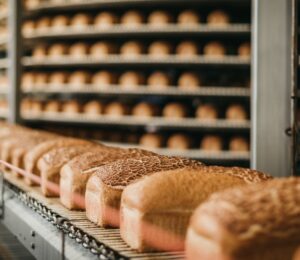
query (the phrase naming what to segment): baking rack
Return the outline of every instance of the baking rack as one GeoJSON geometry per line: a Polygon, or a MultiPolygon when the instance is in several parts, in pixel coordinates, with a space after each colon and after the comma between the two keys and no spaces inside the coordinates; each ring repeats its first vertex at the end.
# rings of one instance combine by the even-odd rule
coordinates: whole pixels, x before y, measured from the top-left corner
{"type": "MultiPolygon", "coordinates": [[[[0,173],[2,182],[1,189],[1,203],[0,208],[3,210],[5,203],[5,199],[3,187],[4,187],[5,191],[11,194],[10,197],[14,196],[28,208],[32,210],[33,214],[38,214],[48,221],[52,225],[68,237],[75,240],[79,244],[82,246],[82,250],[88,250],[99,259],[107,259],[111,260],[116,259],[184,259],[184,252],[169,252],[139,253],[134,250],[130,249],[120,237],[119,229],[107,229],[99,227],[87,220],[85,216],[85,212],[79,211],[71,211],[63,207],[57,198],[47,198],[43,196],[39,187],[30,187],[25,184],[23,180],[14,176],[10,172],[0,173]]],[[[5,162],[5,166],[18,171],[17,168],[5,162]]],[[[61,248],[61,253],[64,254],[65,249],[61,248]]],[[[61,239],[65,240],[67,238],[63,235],[61,239]]],[[[66,241],[61,241],[63,247],[66,241]]]]}

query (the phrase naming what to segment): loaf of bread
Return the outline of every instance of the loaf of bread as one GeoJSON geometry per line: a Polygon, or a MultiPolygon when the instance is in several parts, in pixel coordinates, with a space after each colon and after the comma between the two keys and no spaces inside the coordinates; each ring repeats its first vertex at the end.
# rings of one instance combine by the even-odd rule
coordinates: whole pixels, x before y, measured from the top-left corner
{"type": "Polygon", "coordinates": [[[132,115],[138,117],[147,117],[145,118],[152,117],[158,115],[159,110],[158,107],[152,104],[145,102],[141,102],[139,103],[133,107],[132,111],[132,115]]]}
{"type": "Polygon", "coordinates": [[[180,12],[177,19],[177,23],[180,25],[185,25],[190,26],[199,25],[200,21],[200,17],[196,11],[192,10],[185,10],[181,12],[180,12]]]}
{"type": "Polygon", "coordinates": [[[138,72],[132,71],[126,71],[120,76],[119,81],[120,88],[126,90],[133,90],[139,87],[139,85],[141,85],[145,83],[145,79],[143,74],[138,72]]]}
{"type": "Polygon", "coordinates": [[[69,77],[69,81],[68,83],[73,86],[71,87],[80,88],[84,86],[84,85],[90,83],[91,79],[91,75],[88,71],[78,70],[73,72],[72,72],[69,77]]]}
{"type": "Polygon", "coordinates": [[[300,242],[299,214],[300,216],[299,200],[300,178],[291,177],[290,178],[276,179],[263,183],[236,188],[215,194],[206,202],[201,205],[195,212],[190,222],[187,235],[186,246],[186,253],[187,259],[230,259],[234,260],[241,259],[249,260],[258,259],[271,260],[276,259],[280,260],[289,259],[293,259],[293,255],[300,242]]]}
{"type": "Polygon", "coordinates": [[[65,115],[69,116],[73,116],[79,114],[77,113],[81,113],[82,109],[80,102],[77,100],[70,100],[62,103],[62,112],[66,114],[65,115]]]}
{"type": "Polygon", "coordinates": [[[140,42],[136,41],[130,41],[126,42],[121,46],[120,51],[121,56],[127,58],[135,58],[139,57],[139,55],[143,54],[144,50],[144,46],[140,42]]]}
{"type": "Polygon", "coordinates": [[[57,100],[50,100],[45,103],[44,110],[45,113],[57,113],[61,111],[61,102],[57,100]]]}
{"type": "Polygon", "coordinates": [[[182,57],[187,57],[185,58],[193,57],[197,56],[199,51],[197,43],[193,41],[184,41],[180,43],[179,43],[176,48],[176,54],[182,57]]]}
{"type": "Polygon", "coordinates": [[[186,90],[194,90],[198,89],[201,85],[202,84],[201,79],[199,75],[199,74],[192,72],[183,72],[178,79],[178,85],[179,89],[186,90]]]}
{"type": "Polygon", "coordinates": [[[173,21],[173,17],[172,16],[169,12],[160,10],[156,10],[156,11],[151,12],[148,17],[148,24],[152,26],[163,26],[172,22],[173,21]]]}
{"type": "Polygon", "coordinates": [[[180,150],[186,150],[190,148],[191,144],[191,140],[187,135],[181,134],[174,134],[170,136],[167,141],[167,147],[171,149],[180,150]]]}
{"type": "Polygon", "coordinates": [[[66,26],[68,26],[70,24],[70,20],[68,16],[64,15],[57,15],[53,17],[51,21],[51,27],[56,30],[64,30],[66,26]]]}
{"type": "Polygon", "coordinates": [[[48,55],[52,58],[60,58],[68,53],[68,45],[63,43],[56,43],[52,45],[51,45],[48,50],[48,55]]]}
{"type": "Polygon", "coordinates": [[[120,21],[122,25],[127,26],[133,27],[138,26],[142,24],[143,24],[144,20],[144,16],[141,12],[133,10],[132,10],[124,13],[121,17],[120,21]]]}
{"type": "Polygon", "coordinates": [[[87,182],[85,198],[86,210],[86,214],[88,219],[100,226],[109,227],[107,226],[118,227],[120,219],[119,214],[120,203],[122,192],[125,187],[143,177],[159,172],[174,169],[183,168],[189,166],[200,167],[202,164],[196,161],[176,157],[158,156],[146,156],[135,159],[120,160],[115,162],[98,168],[93,174],[87,182]]]}
{"type": "Polygon", "coordinates": [[[215,42],[210,42],[205,45],[203,51],[204,55],[208,57],[222,57],[226,54],[226,50],[224,46],[224,45],[219,42],[213,41],[215,42]]]}
{"type": "Polygon", "coordinates": [[[47,47],[45,45],[41,44],[40,45],[36,45],[32,51],[32,57],[36,59],[42,59],[46,57],[47,55],[47,47]]]}
{"type": "MultiPolygon", "coordinates": [[[[166,170],[162,169],[160,173],[151,175],[136,182],[126,187],[123,193],[121,205],[121,221],[120,228],[121,236],[126,243],[132,248],[141,252],[154,250],[173,251],[179,251],[184,249],[184,241],[189,222],[190,217],[197,206],[205,201],[212,193],[233,187],[268,180],[270,177],[262,173],[241,168],[232,168],[210,166],[194,168],[188,167],[180,169],[170,169],[166,170]]],[[[192,258],[195,259],[222,259],[220,258],[192,258]]],[[[223,213],[218,216],[222,217],[223,213]]]]}
{"type": "Polygon", "coordinates": [[[143,135],[142,135],[139,141],[139,144],[144,147],[147,148],[159,148],[163,146],[163,136],[159,134],[152,133],[148,133],[143,135]]]}
{"type": "Polygon", "coordinates": [[[237,104],[233,104],[229,106],[226,111],[226,119],[231,120],[246,120],[247,118],[247,113],[242,105],[237,104]]]}
{"type": "MultiPolygon", "coordinates": [[[[88,141],[79,139],[58,137],[58,138],[53,139],[42,143],[36,146],[25,154],[24,159],[24,163],[26,172],[31,173],[31,174],[36,176],[40,176],[40,172],[37,167],[37,163],[40,158],[46,153],[55,148],[82,145],[91,144],[88,141]]],[[[30,178],[24,178],[27,183],[27,184],[32,185],[37,184],[30,178]]]]}
{"type": "Polygon", "coordinates": [[[54,72],[53,72],[49,75],[49,79],[48,79],[50,86],[55,87],[60,86],[67,83],[69,78],[69,73],[64,71],[56,71],[54,72]]]}
{"type": "Polygon", "coordinates": [[[208,25],[215,26],[226,26],[230,23],[230,19],[229,15],[225,12],[221,10],[215,10],[208,14],[207,19],[207,21],[208,25]]]}
{"type": "Polygon", "coordinates": [[[242,44],[238,47],[238,55],[241,57],[249,58],[251,54],[251,46],[249,42],[246,42],[242,44]]]}
{"type": "Polygon", "coordinates": [[[34,82],[37,87],[42,86],[48,83],[49,81],[48,82],[49,78],[49,74],[47,73],[41,72],[39,72],[35,74],[34,77],[34,82]]]}
{"type": "Polygon", "coordinates": [[[44,31],[48,30],[51,25],[51,19],[48,17],[43,17],[39,18],[36,22],[36,30],[40,31],[44,31]]]}
{"type": "Polygon", "coordinates": [[[151,43],[148,48],[148,54],[153,58],[161,58],[170,55],[172,52],[172,46],[169,42],[163,41],[156,41],[152,43],[151,43]]]}
{"type": "Polygon", "coordinates": [[[31,115],[36,116],[40,116],[43,111],[44,107],[44,102],[40,100],[32,100],[30,110],[31,115]]]}
{"type": "Polygon", "coordinates": [[[35,72],[24,72],[22,75],[21,81],[21,85],[23,90],[32,90],[34,88],[35,82],[35,74],[36,76],[35,72]]]}
{"type": "Polygon", "coordinates": [[[117,75],[112,72],[111,72],[103,70],[95,73],[93,75],[91,79],[91,83],[96,87],[100,89],[108,89],[111,87],[108,85],[116,84],[117,82],[117,75]]]}
{"type": "Polygon", "coordinates": [[[101,153],[105,146],[98,146],[95,144],[91,143],[89,144],[81,145],[77,146],[61,147],[52,149],[47,153],[42,156],[38,161],[37,165],[38,169],[41,174],[41,189],[43,194],[48,197],[59,197],[59,191],[60,171],[62,167],[75,157],[87,152],[96,152],[101,153]]]}
{"type": "Polygon", "coordinates": [[[83,13],[79,13],[75,15],[71,18],[70,24],[73,28],[78,29],[83,29],[90,25],[92,21],[92,17],[88,14],[83,13]]]}
{"type": "Polygon", "coordinates": [[[105,114],[110,116],[113,117],[118,117],[126,115],[129,113],[129,109],[126,105],[119,102],[112,102],[108,104],[107,104],[104,111],[105,114]]]}
{"type": "Polygon", "coordinates": [[[85,204],[84,199],[86,188],[86,184],[91,175],[100,167],[106,164],[111,163],[118,160],[126,158],[136,158],[149,155],[154,155],[154,153],[139,149],[128,149],[112,148],[108,148],[100,152],[88,152],[74,158],[65,165],[63,167],[60,172],[61,177],[60,180],[60,199],[62,204],[69,209],[85,209],[85,204]]]}
{"type": "Polygon", "coordinates": [[[216,107],[214,105],[210,104],[202,104],[197,107],[195,115],[196,115],[196,118],[207,120],[213,120],[218,118],[218,111],[216,107]]]}
{"type": "Polygon", "coordinates": [[[236,151],[240,152],[249,151],[249,143],[247,139],[243,137],[238,136],[236,137],[232,137],[229,142],[229,150],[232,151],[236,151]]]}
{"type": "Polygon", "coordinates": [[[175,119],[182,118],[186,117],[188,113],[188,111],[187,107],[180,103],[174,102],[170,103],[168,103],[164,108],[162,113],[164,117],[171,118],[175,119]]]}
{"type": "Polygon", "coordinates": [[[203,137],[200,144],[200,149],[207,151],[215,152],[220,151],[223,149],[223,142],[221,137],[220,136],[212,135],[207,135],[203,137]]]}
{"type": "Polygon", "coordinates": [[[35,22],[31,20],[26,20],[28,21],[23,22],[22,27],[22,33],[26,35],[30,34],[29,35],[34,33],[35,31],[36,26],[35,22]]]}
{"type": "Polygon", "coordinates": [[[88,116],[90,117],[97,116],[103,113],[104,107],[104,106],[101,102],[96,100],[94,100],[87,102],[83,107],[83,113],[88,116]]]}
{"type": "Polygon", "coordinates": [[[96,16],[94,19],[94,25],[99,28],[102,29],[108,29],[112,26],[118,22],[118,17],[113,13],[105,11],[103,11],[96,15],[96,16]]]}
{"type": "Polygon", "coordinates": [[[69,56],[70,54],[72,58],[85,58],[88,53],[89,49],[89,45],[86,43],[82,42],[79,42],[72,44],[69,49],[69,56]]]}
{"type": "Polygon", "coordinates": [[[162,90],[167,88],[171,83],[171,79],[168,74],[160,71],[155,71],[148,77],[147,82],[149,88],[155,90],[162,90]]]}
{"type": "Polygon", "coordinates": [[[93,44],[90,48],[90,49],[89,53],[91,57],[96,58],[104,58],[111,54],[112,54],[116,52],[116,46],[112,43],[104,41],[100,41],[93,44]]]}

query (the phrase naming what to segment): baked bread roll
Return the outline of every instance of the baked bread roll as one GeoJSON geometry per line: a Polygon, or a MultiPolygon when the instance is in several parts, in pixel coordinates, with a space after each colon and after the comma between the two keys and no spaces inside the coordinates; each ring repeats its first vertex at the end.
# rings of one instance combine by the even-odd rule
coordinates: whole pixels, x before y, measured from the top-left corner
{"type": "Polygon", "coordinates": [[[138,117],[143,117],[147,118],[152,117],[158,115],[159,109],[155,105],[145,102],[141,102],[139,103],[133,107],[132,111],[132,115],[138,117]]]}
{"type": "Polygon", "coordinates": [[[49,77],[48,73],[40,72],[39,72],[35,74],[35,86],[42,86],[48,83],[49,77]]]}
{"type": "Polygon", "coordinates": [[[76,115],[79,113],[81,113],[81,104],[76,100],[72,100],[68,101],[65,101],[62,105],[62,112],[66,114],[67,116],[71,116],[76,115]]]}
{"type": "Polygon", "coordinates": [[[213,120],[218,118],[218,111],[216,107],[214,105],[210,104],[202,104],[204,105],[199,105],[196,110],[196,114],[195,112],[196,118],[197,118],[205,120],[213,120]]]}
{"type": "Polygon", "coordinates": [[[190,148],[191,144],[191,140],[187,135],[181,134],[174,134],[170,136],[167,141],[167,147],[171,149],[180,150],[186,150],[190,148]]]}
{"type": "Polygon", "coordinates": [[[78,42],[73,44],[72,44],[69,49],[69,55],[73,56],[71,57],[74,58],[85,58],[89,51],[89,45],[83,42],[78,42]]]}
{"type": "MultiPolygon", "coordinates": [[[[163,170],[158,174],[153,174],[146,178],[143,178],[126,187],[122,195],[120,232],[123,239],[130,247],[141,252],[157,250],[160,251],[180,251],[184,249],[184,241],[190,218],[194,210],[199,204],[204,202],[213,193],[237,186],[246,186],[247,183],[255,183],[264,181],[271,178],[263,173],[236,167],[233,168],[229,167],[203,166],[205,167],[186,167],[178,169],[171,169],[163,170]]],[[[195,259],[222,259],[220,258],[192,258],[195,259]]]]}
{"type": "Polygon", "coordinates": [[[201,142],[200,145],[200,149],[207,151],[221,151],[223,148],[223,142],[221,137],[214,135],[207,135],[203,137],[201,142]]]}
{"type": "Polygon", "coordinates": [[[46,57],[47,55],[47,47],[44,45],[37,45],[37,47],[36,45],[32,51],[32,57],[36,59],[42,59],[46,57]]]}
{"type": "Polygon", "coordinates": [[[103,146],[99,146],[91,143],[91,144],[76,146],[55,148],[50,151],[42,156],[39,160],[37,166],[41,174],[41,189],[43,194],[47,197],[59,197],[59,192],[60,172],[61,168],[71,160],[75,157],[84,153],[91,151],[101,153],[103,146]]]}
{"type": "Polygon", "coordinates": [[[98,28],[103,29],[107,29],[112,27],[110,26],[112,26],[118,22],[118,17],[114,14],[110,12],[105,11],[101,11],[94,19],[94,25],[98,28]]]}
{"type": "Polygon", "coordinates": [[[123,116],[128,114],[129,110],[127,106],[119,102],[112,102],[106,105],[104,112],[105,114],[110,116],[113,117],[118,117],[123,116]]]}
{"type": "MultiPolygon", "coordinates": [[[[24,159],[24,163],[26,172],[31,173],[33,177],[35,176],[39,176],[40,176],[40,172],[38,168],[37,167],[37,163],[40,158],[45,154],[51,150],[55,148],[73,146],[84,144],[89,144],[91,143],[86,140],[84,140],[72,138],[66,138],[61,137],[46,141],[36,146],[25,154],[24,159]]],[[[27,177],[26,179],[25,177],[25,182],[30,185],[35,185],[40,183],[34,180],[39,180],[39,178],[37,177],[35,178],[31,178],[27,177]]]]}
{"type": "Polygon", "coordinates": [[[47,102],[46,103],[44,107],[44,112],[47,113],[57,113],[61,111],[61,102],[56,100],[52,100],[47,102]]]}
{"type": "Polygon", "coordinates": [[[104,109],[104,106],[100,101],[94,100],[86,103],[83,107],[83,113],[84,113],[88,116],[96,116],[102,114],[104,109]]]}
{"type": "Polygon", "coordinates": [[[224,11],[220,10],[215,10],[208,14],[207,19],[207,21],[208,25],[215,26],[225,26],[229,24],[230,22],[230,18],[228,14],[224,11]]]}
{"type": "Polygon", "coordinates": [[[162,136],[158,134],[152,133],[149,133],[142,135],[139,141],[139,144],[142,146],[146,148],[159,148],[163,146],[163,136],[162,136]]]}
{"type": "Polygon", "coordinates": [[[157,90],[162,90],[168,88],[171,83],[171,79],[168,74],[163,72],[157,71],[155,71],[149,76],[147,80],[147,84],[150,89],[157,90]]]}
{"type": "Polygon", "coordinates": [[[249,42],[246,42],[242,44],[238,47],[238,55],[241,57],[249,58],[251,54],[251,46],[249,42]]]}
{"type": "Polygon", "coordinates": [[[168,24],[172,22],[173,21],[173,17],[172,16],[169,12],[160,10],[156,10],[156,11],[151,12],[148,17],[148,24],[152,26],[163,26],[168,24]]]}
{"type": "MultiPolygon", "coordinates": [[[[0,100],[0,111],[6,113],[8,110],[8,104],[7,100],[1,99],[0,100]]],[[[31,109],[31,106],[30,107],[31,109]]]]}
{"type": "Polygon", "coordinates": [[[161,58],[170,55],[172,52],[172,48],[171,44],[165,41],[156,41],[152,43],[151,43],[148,48],[148,54],[153,58],[161,58]]]}
{"type": "Polygon", "coordinates": [[[68,45],[61,43],[57,43],[52,45],[51,45],[48,50],[48,55],[53,58],[60,58],[68,53],[68,45]]]}
{"type": "Polygon", "coordinates": [[[195,42],[191,41],[184,41],[180,43],[179,43],[176,48],[176,54],[182,57],[193,57],[198,55],[198,46],[195,42]]]}
{"type": "Polygon", "coordinates": [[[180,103],[172,102],[173,103],[169,103],[163,108],[163,112],[162,113],[164,117],[176,119],[177,118],[183,118],[187,116],[188,115],[188,111],[187,107],[180,103]]]}
{"type": "Polygon", "coordinates": [[[26,9],[34,9],[38,7],[40,3],[40,0],[25,0],[24,2],[23,0],[24,6],[26,9]]]}
{"type": "Polygon", "coordinates": [[[195,90],[199,88],[202,84],[200,76],[196,73],[190,72],[183,72],[178,79],[178,85],[179,89],[186,90],[195,90]]]}
{"type": "Polygon", "coordinates": [[[36,116],[40,116],[43,111],[44,105],[44,103],[42,101],[38,100],[33,100],[31,103],[30,111],[31,115],[36,116]]]}
{"type": "Polygon", "coordinates": [[[196,11],[190,10],[185,10],[181,12],[180,12],[177,19],[177,23],[180,25],[189,25],[187,26],[199,25],[200,23],[200,17],[196,11]]]}
{"type": "Polygon", "coordinates": [[[231,120],[246,120],[247,118],[247,113],[243,106],[238,104],[233,104],[229,106],[226,111],[226,119],[231,120]]]}
{"type": "Polygon", "coordinates": [[[138,26],[142,24],[143,24],[144,20],[144,16],[141,12],[133,10],[132,10],[124,13],[121,17],[120,21],[122,25],[127,26],[134,26],[132,27],[138,26]]]}
{"type": "Polygon", "coordinates": [[[125,72],[120,76],[119,81],[120,88],[126,90],[133,90],[139,87],[139,85],[143,85],[145,83],[145,79],[143,75],[143,74],[133,71],[128,71],[126,72],[125,72]]]}
{"type": "Polygon", "coordinates": [[[60,180],[60,199],[62,204],[69,209],[85,209],[85,202],[84,200],[86,188],[86,184],[91,175],[100,167],[107,164],[114,162],[121,159],[128,158],[138,158],[142,156],[154,155],[154,153],[139,149],[131,149],[111,148],[106,149],[100,152],[88,152],[74,158],[65,165],[63,167],[60,172],[61,177],[60,180]]]}
{"type": "MultiPolygon", "coordinates": [[[[22,114],[26,114],[30,113],[31,108],[32,100],[27,98],[25,98],[21,100],[20,106],[20,110],[22,114]]],[[[2,103],[1,108],[3,105],[2,103]]],[[[0,102],[2,101],[1,99],[0,102]]],[[[7,100],[2,100],[5,101],[7,100]]]]}
{"type": "Polygon", "coordinates": [[[78,29],[83,29],[90,25],[92,21],[92,17],[88,14],[83,13],[79,13],[75,15],[71,18],[70,24],[73,28],[78,29]]]}
{"type": "Polygon", "coordinates": [[[34,33],[35,31],[35,22],[32,20],[28,20],[24,22],[23,21],[22,28],[22,33],[26,35],[29,35],[34,33]]]}
{"type": "Polygon", "coordinates": [[[55,71],[57,72],[52,72],[49,77],[49,84],[53,86],[53,87],[62,85],[67,83],[68,81],[69,76],[68,72],[60,71],[55,71]]]}
{"type": "Polygon", "coordinates": [[[91,79],[91,83],[100,89],[108,89],[111,87],[108,85],[112,85],[117,83],[117,77],[114,73],[107,71],[103,70],[95,73],[93,75],[91,79]]]}
{"type": "Polygon", "coordinates": [[[174,169],[184,168],[188,166],[200,167],[202,164],[196,161],[176,157],[158,156],[146,156],[135,159],[120,160],[115,162],[98,168],[90,178],[87,183],[85,196],[86,212],[87,218],[98,225],[101,226],[108,227],[106,226],[118,227],[120,219],[119,214],[120,203],[122,192],[125,187],[143,177],[164,171],[174,169]]]}
{"type": "Polygon", "coordinates": [[[247,260],[258,259],[292,259],[294,253],[300,242],[299,215],[300,215],[299,200],[300,178],[291,177],[289,178],[275,179],[268,182],[231,189],[226,191],[214,194],[209,200],[201,205],[195,212],[191,220],[188,231],[186,243],[186,253],[188,259],[243,259],[247,260]]]}
{"type": "Polygon", "coordinates": [[[140,42],[136,41],[128,41],[122,45],[120,49],[120,55],[121,53],[122,57],[129,58],[135,58],[139,57],[139,55],[143,54],[144,48],[142,44],[140,42]]]}
{"type": "Polygon", "coordinates": [[[22,75],[21,81],[22,89],[25,90],[32,90],[34,88],[35,82],[35,73],[33,72],[24,72],[22,75]]]}
{"type": "Polygon", "coordinates": [[[8,87],[8,78],[7,74],[0,74],[0,89],[3,88],[4,88],[4,89],[8,87]]]}
{"type": "Polygon", "coordinates": [[[39,18],[36,22],[36,30],[41,31],[45,31],[49,29],[51,24],[51,19],[48,17],[43,17],[39,18]]]}
{"type": "Polygon", "coordinates": [[[80,70],[77,70],[70,74],[69,79],[69,84],[73,86],[74,87],[78,87],[80,88],[87,84],[89,84],[91,79],[91,74],[89,72],[80,70]]]}
{"type": "Polygon", "coordinates": [[[68,27],[70,23],[70,20],[68,16],[64,15],[57,15],[52,18],[51,25],[52,29],[59,30],[61,30],[66,29],[67,25],[68,27]]]}
{"type": "Polygon", "coordinates": [[[230,139],[229,144],[229,150],[232,151],[236,151],[240,152],[249,151],[249,143],[247,139],[246,138],[237,136],[230,139]]]}
{"type": "Polygon", "coordinates": [[[216,42],[208,42],[204,47],[203,52],[205,56],[210,57],[222,57],[226,55],[226,50],[222,43],[216,42]]]}
{"type": "Polygon", "coordinates": [[[111,43],[103,41],[99,42],[97,42],[93,44],[90,48],[89,54],[94,58],[104,58],[111,54],[113,54],[116,50],[115,46],[111,43]]]}

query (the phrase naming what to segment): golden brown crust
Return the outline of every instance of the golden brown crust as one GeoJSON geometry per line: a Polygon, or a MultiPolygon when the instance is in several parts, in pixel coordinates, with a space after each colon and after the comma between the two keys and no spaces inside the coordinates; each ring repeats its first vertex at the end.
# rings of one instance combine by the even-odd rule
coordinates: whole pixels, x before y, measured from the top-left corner
{"type": "MultiPolygon", "coordinates": [[[[300,199],[299,195],[300,187],[300,178],[291,177],[283,179],[275,179],[262,184],[258,184],[240,188],[237,188],[213,195],[207,202],[199,207],[192,218],[190,228],[200,236],[204,237],[217,244],[222,250],[223,254],[232,257],[232,259],[243,259],[242,257],[252,252],[254,248],[258,255],[263,251],[274,247],[283,249],[293,244],[290,250],[295,249],[295,243],[300,244],[300,199]]],[[[272,258],[266,259],[275,259],[275,254],[272,258]]]]}

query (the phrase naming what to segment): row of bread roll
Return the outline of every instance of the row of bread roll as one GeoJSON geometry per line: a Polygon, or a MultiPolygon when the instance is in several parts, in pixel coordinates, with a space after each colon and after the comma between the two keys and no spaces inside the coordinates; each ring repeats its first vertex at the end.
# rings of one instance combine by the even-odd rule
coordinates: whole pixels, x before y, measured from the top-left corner
{"type": "MultiPolygon", "coordinates": [[[[60,14],[53,17],[42,17],[36,20],[29,20],[25,21],[22,27],[23,33],[28,34],[32,33],[36,30],[47,30],[51,28],[58,30],[66,29],[68,27],[83,29],[89,25],[93,25],[100,29],[108,29],[117,24],[120,24],[126,26],[136,26],[147,23],[150,26],[160,26],[177,23],[177,24],[190,26],[193,25],[199,25],[201,21],[200,16],[197,11],[191,10],[187,10],[181,11],[178,15],[176,20],[169,11],[158,10],[154,11],[149,14],[147,20],[141,11],[131,10],[126,12],[119,18],[114,12],[102,11],[95,16],[85,13],[78,13],[70,17],[70,16],[64,14],[60,14]]],[[[227,26],[230,22],[230,16],[225,11],[219,10],[215,10],[207,15],[207,24],[213,26],[227,26]]]]}
{"type": "MultiPolygon", "coordinates": [[[[89,220],[103,227],[120,227],[121,236],[129,246],[139,251],[158,250],[166,250],[177,251],[183,249],[185,237],[190,217],[198,205],[204,203],[213,193],[238,186],[245,186],[249,184],[249,188],[241,188],[246,190],[258,183],[272,180],[270,176],[253,170],[234,167],[227,167],[205,166],[198,162],[183,158],[160,156],[142,150],[130,149],[111,148],[90,143],[83,143],[79,140],[68,138],[51,138],[49,134],[31,130],[15,133],[9,132],[5,139],[6,144],[14,143],[16,148],[30,147],[25,144],[40,137],[40,141],[33,146],[30,150],[25,152],[25,169],[29,164],[32,175],[41,176],[42,191],[47,196],[59,196],[63,205],[70,209],[86,209],[86,215],[89,220]],[[50,183],[59,185],[59,192],[46,184],[50,183]],[[86,153],[84,149],[90,147],[91,151],[86,153]],[[78,155],[82,150],[84,154],[78,155]]],[[[285,216],[293,212],[293,208],[286,207],[285,216]]],[[[257,195],[255,191],[251,190],[247,193],[257,195]]],[[[1,152],[4,145],[0,143],[1,152]]],[[[239,223],[233,221],[235,227],[239,223]]],[[[249,195],[245,196],[247,202],[249,195]]]]}
{"type": "MultiPolygon", "coordinates": [[[[194,148],[195,142],[193,138],[185,134],[174,134],[168,137],[165,142],[165,138],[162,134],[147,133],[141,136],[139,140],[139,144],[144,147],[150,149],[160,148],[164,146],[165,143],[167,148],[179,150],[185,150],[189,149],[194,148]]],[[[223,151],[225,146],[224,139],[217,135],[206,135],[201,139],[199,148],[205,151],[216,152],[223,151]]],[[[228,142],[228,151],[241,152],[249,151],[249,143],[247,139],[243,137],[239,136],[235,136],[230,138],[228,142]]]]}
{"type": "MultiPolygon", "coordinates": [[[[190,57],[196,57],[201,54],[201,49],[198,43],[194,41],[182,41],[175,47],[169,42],[161,40],[150,43],[147,48],[141,41],[130,41],[126,42],[119,47],[112,42],[102,41],[97,42],[90,45],[90,44],[83,42],[79,42],[71,44],[63,43],[55,43],[48,46],[44,44],[36,45],[32,51],[32,57],[39,59],[47,57],[56,58],[60,58],[67,55],[75,59],[83,58],[89,56],[95,58],[104,58],[114,54],[120,54],[120,57],[127,58],[139,58],[140,55],[147,54],[152,58],[160,58],[175,54],[181,57],[189,58],[190,57]]],[[[224,57],[228,52],[227,48],[221,42],[213,41],[204,45],[202,54],[207,57],[224,57]]],[[[237,50],[237,55],[241,57],[250,57],[251,48],[250,43],[247,42],[240,45],[237,50]]]]}
{"type": "MultiPolygon", "coordinates": [[[[25,99],[22,104],[23,111],[38,112],[63,112],[67,114],[74,114],[83,113],[89,116],[97,116],[103,114],[113,116],[120,116],[131,115],[135,117],[147,118],[157,116],[161,116],[167,118],[179,119],[180,118],[185,118],[189,116],[188,109],[184,104],[174,102],[166,104],[160,112],[159,106],[144,102],[139,103],[131,108],[127,105],[116,101],[106,104],[97,100],[93,100],[83,104],[77,100],[71,100],[63,102],[58,100],[53,100],[45,102],[35,100],[25,99]]],[[[239,121],[247,119],[247,113],[243,106],[236,104],[232,104],[226,109],[225,116],[226,120],[232,120],[239,121]]],[[[218,112],[210,106],[206,105],[199,105],[196,111],[196,118],[206,120],[218,119],[218,112]]]]}

